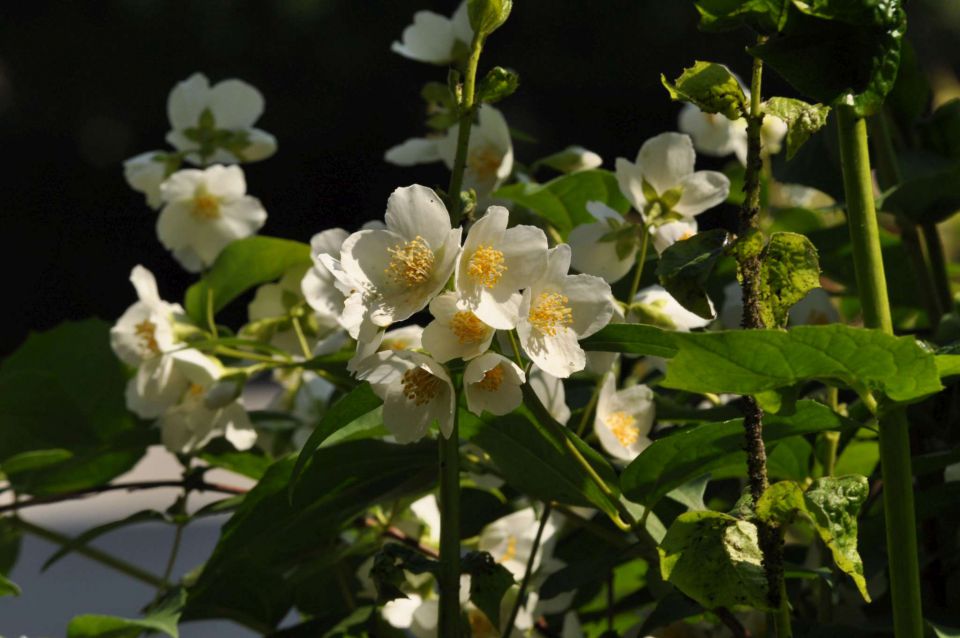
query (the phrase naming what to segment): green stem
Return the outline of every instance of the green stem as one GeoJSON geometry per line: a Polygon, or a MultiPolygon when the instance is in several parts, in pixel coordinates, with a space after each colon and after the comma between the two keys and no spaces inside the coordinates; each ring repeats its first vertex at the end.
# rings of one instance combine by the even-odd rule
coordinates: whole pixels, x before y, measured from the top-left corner
{"type": "Polygon", "coordinates": [[[298,316],[293,316],[291,322],[297,337],[300,348],[305,359],[311,359],[312,354],[299,318],[298,316]]]}
{"type": "Polygon", "coordinates": [[[17,517],[6,519],[23,531],[59,545],[71,547],[73,551],[139,581],[156,588],[165,588],[170,585],[167,581],[145,570],[86,544],[75,545],[75,539],[17,517]]]}
{"type": "Polygon", "coordinates": [[[527,561],[523,577],[520,584],[516,599],[514,603],[510,614],[502,632],[502,636],[510,636],[512,632],[518,613],[523,604],[523,600],[531,577],[536,556],[546,524],[551,514],[551,503],[545,502],[543,511],[540,518],[539,525],[527,561]]]}
{"type": "Polygon", "coordinates": [[[469,147],[470,132],[475,108],[475,93],[476,77],[479,59],[483,46],[483,37],[478,33],[472,42],[470,55],[467,61],[461,99],[459,105],[459,125],[455,158],[448,190],[448,204],[452,226],[458,226],[461,221],[461,194],[463,179],[469,147]]]}
{"type": "Polygon", "coordinates": [[[438,577],[439,591],[439,635],[455,637],[460,635],[460,609],[459,605],[460,569],[460,498],[458,413],[455,408],[452,432],[449,437],[439,436],[440,485],[439,496],[439,506],[441,517],[440,542],[440,568],[438,577]]]}
{"type": "MultiPolygon", "coordinates": [[[[920,591],[919,569],[908,424],[904,409],[892,409],[882,417],[879,437],[890,582],[895,634],[899,638],[922,636],[924,632],[920,591]]],[[[893,329],[884,274],[870,174],[866,124],[850,107],[840,105],[837,109],[839,138],[849,225],[859,292],[865,325],[869,328],[878,328],[893,335],[893,329]]]]}
{"type": "Polygon", "coordinates": [[[604,381],[605,376],[602,376],[596,383],[588,403],[585,408],[577,427],[576,431],[577,437],[582,437],[584,431],[590,420],[590,417],[598,401],[600,392],[604,381]]]}
{"type": "MultiPolygon", "coordinates": [[[[163,582],[169,582],[172,575],[181,544],[184,527],[184,524],[178,523],[175,528],[175,533],[170,553],[164,570],[164,574],[162,578],[163,582]]],[[[164,586],[157,589],[159,594],[164,590],[164,586]]]]}
{"type": "Polygon", "coordinates": [[[647,255],[649,242],[649,230],[646,224],[641,224],[642,228],[642,233],[641,246],[633,280],[632,281],[630,291],[626,303],[628,307],[632,304],[638,291],[647,255]]]}

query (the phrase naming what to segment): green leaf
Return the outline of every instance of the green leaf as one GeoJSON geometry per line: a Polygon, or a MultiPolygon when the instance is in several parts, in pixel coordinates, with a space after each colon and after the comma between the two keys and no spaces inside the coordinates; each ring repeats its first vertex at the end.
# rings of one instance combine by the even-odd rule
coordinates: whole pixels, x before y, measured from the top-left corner
{"type": "Polygon", "coordinates": [[[592,223],[596,221],[585,209],[588,201],[601,201],[623,215],[629,210],[630,204],[621,193],[616,178],[612,172],[599,169],[593,169],[560,176],[544,184],[528,183],[517,183],[502,187],[493,193],[491,197],[507,200],[528,208],[554,226],[564,238],[576,225],[592,223]]]}
{"type": "Polygon", "coordinates": [[[960,98],[954,98],[938,107],[927,121],[919,123],[918,130],[924,147],[944,157],[960,161],[960,98]]]}
{"type": "Polygon", "coordinates": [[[298,242],[266,236],[254,236],[232,242],[220,254],[206,275],[187,290],[184,305],[188,316],[198,324],[204,326],[208,324],[207,309],[209,304],[215,314],[239,295],[255,286],[278,279],[287,271],[292,268],[311,264],[309,245],[298,242]]]}
{"type": "Polygon", "coordinates": [[[21,592],[20,587],[0,573],[0,597],[11,596],[19,596],[21,592]]]}
{"type": "Polygon", "coordinates": [[[808,15],[792,11],[782,33],[747,51],[760,58],[801,93],[819,102],[832,105],[844,104],[852,107],[858,116],[866,116],[876,112],[893,86],[899,64],[901,41],[907,22],[899,0],[882,3],[844,0],[842,9],[839,3],[794,2],[794,6],[809,5],[808,15]]]}
{"type": "Polygon", "coordinates": [[[673,333],[654,326],[641,324],[610,324],[579,343],[587,351],[616,352],[671,358],[678,352],[673,339],[673,333]]]}
{"type": "Polygon", "coordinates": [[[762,108],[764,113],[777,117],[787,123],[788,129],[786,137],[787,147],[787,159],[790,160],[811,135],[823,127],[826,123],[830,108],[821,104],[809,104],[801,100],[779,97],[774,97],[763,103],[762,108]]]}
{"type": "Polygon", "coordinates": [[[716,262],[723,253],[727,238],[726,230],[714,229],[701,232],[671,245],[661,254],[656,272],[664,288],[682,305],[688,310],[706,319],[712,319],[716,315],[704,288],[716,262]]]}
{"type": "Polygon", "coordinates": [[[870,602],[863,571],[863,565],[857,550],[857,516],[861,506],[869,494],[869,484],[865,476],[850,475],[837,477],[825,477],[815,480],[804,495],[806,510],[811,516],[816,529],[824,543],[830,548],[836,565],[843,571],[852,577],[865,601],[870,602]]]}
{"type": "Polygon", "coordinates": [[[820,287],[820,271],[817,250],[804,235],[787,232],[773,233],[761,256],[761,265],[759,287],[761,306],[761,315],[767,327],[786,327],[789,309],[805,297],[810,290],[820,287]]]}
{"type": "MultiPolygon", "coordinates": [[[[656,440],[628,465],[621,476],[621,487],[625,496],[635,502],[651,507],[673,490],[705,474],[727,470],[743,476],[746,471],[746,458],[742,418],[728,421],[680,428],[674,433],[656,440]]],[[[827,407],[814,401],[803,400],[797,402],[796,411],[790,415],[766,415],[764,422],[764,439],[768,445],[789,437],[827,430],[841,430],[856,427],[856,423],[835,413],[827,407]]]]}
{"type": "Polygon", "coordinates": [[[290,488],[291,497],[299,478],[315,450],[332,434],[380,406],[382,402],[374,393],[369,383],[361,383],[348,394],[337,401],[327,410],[301,450],[297,459],[291,475],[290,488]]]}
{"type": "Polygon", "coordinates": [[[881,204],[882,209],[905,217],[915,224],[937,224],[950,218],[960,210],[960,166],[953,166],[943,170],[901,182],[885,195],[881,204]]]}
{"type": "Polygon", "coordinates": [[[748,26],[762,33],[776,32],[783,28],[787,18],[790,0],[696,0],[696,7],[700,15],[699,28],[709,32],[721,32],[744,26],[748,26]]]}
{"type": "Polygon", "coordinates": [[[426,573],[437,575],[441,564],[436,560],[427,557],[410,547],[395,543],[389,543],[382,546],[375,556],[369,573],[377,592],[377,602],[382,605],[394,600],[407,597],[400,588],[406,581],[405,571],[418,575],[426,573]]]}
{"type": "Polygon", "coordinates": [[[797,483],[790,481],[782,481],[769,486],[760,497],[755,509],[756,515],[762,521],[774,525],[789,525],[806,509],[803,491],[797,483]]]}
{"type": "Polygon", "coordinates": [[[266,471],[272,462],[270,458],[264,454],[253,450],[242,452],[227,449],[212,451],[209,446],[200,453],[200,458],[212,466],[224,469],[258,481],[266,471]]]}
{"type": "Polygon", "coordinates": [[[513,0],[467,0],[467,9],[471,26],[474,31],[484,37],[489,35],[505,23],[509,16],[512,9],[513,0]]]}
{"type": "Polygon", "coordinates": [[[516,72],[497,66],[489,70],[485,77],[478,83],[476,94],[476,101],[492,104],[512,95],[517,89],[519,85],[519,76],[516,72]]]}
{"type": "Polygon", "coordinates": [[[776,444],[768,454],[767,459],[768,473],[770,477],[803,481],[810,475],[810,460],[814,449],[803,436],[796,436],[784,440],[776,444]]]}
{"type": "Polygon", "coordinates": [[[740,83],[727,67],[716,63],[699,61],[695,61],[692,67],[685,68],[683,72],[672,84],[661,74],[661,81],[673,100],[693,103],[705,113],[719,113],[734,121],[747,113],[746,97],[740,83]]]}
{"type": "MultiPolygon", "coordinates": [[[[616,475],[606,459],[565,428],[553,421],[553,428],[543,425],[550,417],[543,410],[535,419],[518,411],[505,416],[474,420],[475,429],[470,440],[486,451],[501,472],[506,482],[539,500],[552,500],[567,504],[597,507],[612,517],[616,517],[616,507],[610,500],[591,480],[584,469],[572,458],[560,433],[574,445],[611,489],[618,491],[616,475]]],[[[525,385],[525,399],[530,406],[536,397],[525,385]]]]}
{"type": "Polygon", "coordinates": [[[912,337],[894,337],[878,331],[833,324],[818,326],[798,326],[787,331],[773,330],[723,331],[707,333],[676,333],[672,335],[678,351],[669,364],[663,386],[687,391],[750,394],[785,387],[812,379],[831,384],[841,383],[859,392],[878,391],[897,402],[912,401],[937,392],[942,388],[933,354],[925,349],[912,337]]]}
{"type": "Polygon", "coordinates": [[[495,562],[490,554],[486,552],[469,552],[462,560],[461,572],[470,574],[471,578],[470,599],[487,617],[493,627],[501,627],[500,613],[501,605],[504,595],[515,583],[513,576],[506,568],[495,562]]]}
{"type": "Polygon", "coordinates": [[[757,529],[753,524],[719,512],[701,511],[681,514],[671,525],[658,549],[661,559],[660,566],[662,576],[682,592],[708,609],[749,605],[762,610],[768,609],[766,578],[762,564],[762,554],[757,543],[757,529]]]}
{"type": "Polygon", "coordinates": [[[25,471],[34,470],[61,463],[73,457],[73,453],[64,449],[46,449],[44,450],[33,450],[14,455],[8,458],[0,464],[0,470],[8,477],[25,471]]]}
{"type": "Polygon", "coordinates": [[[291,569],[309,559],[316,561],[330,555],[340,542],[340,532],[371,506],[423,491],[436,481],[436,444],[432,440],[402,446],[368,439],[316,450],[303,470],[291,503],[288,490],[296,460],[292,455],[274,463],[222,529],[219,541],[196,583],[190,590],[185,616],[192,619],[213,617],[246,620],[273,626],[285,616],[293,603],[296,589],[291,579],[291,569]]]}
{"type": "Polygon", "coordinates": [[[145,631],[160,632],[172,638],[179,638],[178,623],[186,596],[184,590],[180,589],[174,594],[170,596],[143,619],[127,619],[102,615],[80,615],[71,620],[67,630],[67,638],[135,638],[145,631]]]}
{"type": "Polygon", "coordinates": [[[87,545],[96,538],[102,535],[129,525],[145,522],[158,522],[165,521],[166,517],[160,512],[153,510],[142,510],[122,519],[94,527],[73,538],[70,542],[62,546],[44,562],[40,571],[45,571],[55,563],[70,553],[87,545]]]}
{"type": "Polygon", "coordinates": [[[933,623],[929,621],[926,622],[927,627],[932,634],[932,638],[960,638],[960,629],[947,627],[933,623]]]}

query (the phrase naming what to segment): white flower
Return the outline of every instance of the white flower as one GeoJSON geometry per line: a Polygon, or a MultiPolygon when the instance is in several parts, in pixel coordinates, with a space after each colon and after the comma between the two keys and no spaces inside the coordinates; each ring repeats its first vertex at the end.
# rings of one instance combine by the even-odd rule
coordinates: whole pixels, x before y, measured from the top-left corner
{"type": "Polygon", "coordinates": [[[616,158],[616,176],[622,193],[643,216],[647,224],[676,219],[668,214],[688,219],[724,201],[729,193],[730,182],[726,176],[716,171],[702,171],[694,172],[695,154],[692,142],[688,135],[676,133],[663,133],[646,141],[638,152],[636,163],[632,163],[623,158],[616,158]]]}
{"type": "Polygon", "coordinates": [[[639,384],[617,391],[614,374],[607,374],[601,387],[594,422],[594,430],[602,446],[607,453],[620,460],[631,461],[650,444],[648,435],[652,427],[655,415],[655,406],[651,389],[645,385],[639,384]]]}
{"type": "Polygon", "coordinates": [[[384,402],[383,417],[385,426],[395,437],[398,443],[409,443],[421,439],[435,420],[439,422],[440,430],[444,437],[449,437],[452,431],[455,405],[453,388],[449,377],[443,367],[428,356],[418,353],[400,350],[375,353],[366,359],[358,375],[359,379],[369,381],[374,391],[384,402]]]}
{"type": "Polygon", "coordinates": [[[561,244],[549,252],[547,268],[540,279],[524,291],[520,308],[520,319],[517,325],[517,330],[523,349],[535,364],[548,373],[564,379],[584,367],[587,359],[577,340],[597,332],[608,323],[613,314],[614,303],[609,285],[600,278],[589,275],[568,275],[571,254],[569,245],[561,244]]]}
{"type": "MultiPolygon", "coordinates": [[[[741,164],[745,164],[748,149],[747,128],[746,120],[742,118],[731,120],[722,114],[711,114],[703,112],[693,104],[685,104],[680,113],[678,120],[679,129],[690,136],[697,151],[710,156],[719,157],[734,154],[741,164]]],[[[761,126],[761,155],[766,156],[780,152],[787,129],[786,123],[776,116],[766,115],[761,126]]]]}
{"type": "MultiPolygon", "coordinates": [[[[685,332],[708,325],[712,320],[703,318],[687,310],[671,295],[662,286],[654,285],[637,292],[627,317],[628,323],[642,323],[656,325],[665,328],[685,332]]],[[[710,301],[711,313],[714,305],[710,301]]]]}
{"type": "Polygon", "coordinates": [[[132,269],[129,280],[133,283],[139,300],[129,307],[110,330],[110,340],[111,346],[117,357],[129,366],[137,366],[145,361],[159,356],[173,347],[175,342],[174,328],[176,317],[185,315],[181,305],[166,302],[160,299],[154,275],[143,266],[137,265],[132,269]]]}
{"type": "Polygon", "coordinates": [[[520,290],[529,286],[543,275],[547,261],[547,240],[543,231],[536,227],[522,225],[507,229],[509,213],[505,207],[491,205],[483,217],[474,224],[467,237],[456,268],[456,288],[464,304],[485,323],[498,329],[513,329],[517,324],[520,300],[520,290]]]}
{"type": "Polygon", "coordinates": [[[418,325],[410,325],[389,330],[384,332],[380,341],[379,350],[387,350],[396,351],[405,350],[414,351],[423,349],[422,342],[422,336],[425,329],[418,325]]]}
{"type": "Polygon", "coordinates": [[[522,394],[521,387],[525,380],[524,372],[519,366],[500,354],[488,352],[469,362],[464,372],[463,377],[464,392],[468,409],[479,417],[485,411],[496,416],[502,416],[515,410],[522,402],[522,394]]]}
{"type": "MultiPolygon", "coordinates": [[[[769,115],[765,115],[761,128],[761,155],[771,155],[779,153],[782,148],[782,142],[788,130],[788,125],[781,119],[775,116],[769,115]]],[[[745,157],[740,161],[745,162],[745,157]]]]}
{"type": "Polygon", "coordinates": [[[448,18],[430,11],[420,11],[415,14],[413,23],[404,29],[401,40],[393,42],[390,50],[405,57],[418,61],[445,66],[465,54],[473,38],[473,32],[470,25],[466,2],[462,2],[452,17],[448,18]]]}
{"type": "Polygon", "coordinates": [[[458,302],[457,293],[447,292],[434,298],[430,303],[430,311],[435,319],[423,329],[423,347],[438,361],[442,363],[457,358],[468,360],[479,356],[488,350],[496,330],[482,321],[463,304],[458,302]]]}
{"type": "MultiPolygon", "coordinates": [[[[478,197],[484,197],[493,192],[513,171],[514,157],[509,128],[502,113],[493,107],[485,104],[478,109],[478,120],[471,128],[463,182],[463,190],[471,188],[476,190],[478,197]]],[[[446,137],[437,140],[437,148],[441,159],[449,169],[453,168],[458,143],[459,125],[455,125],[447,131],[446,137]]]]}
{"type": "Polygon", "coordinates": [[[329,255],[338,261],[341,247],[348,235],[346,231],[340,228],[332,228],[316,234],[312,237],[310,242],[313,265],[304,275],[300,284],[300,290],[308,304],[324,320],[340,321],[344,311],[345,293],[332,272],[321,260],[321,255],[329,255]]]}
{"type": "Polygon", "coordinates": [[[444,287],[454,268],[459,252],[461,228],[452,229],[447,211],[438,195],[431,189],[418,185],[396,189],[387,202],[386,229],[362,230],[351,235],[344,242],[341,252],[343,269],[364,291],[363,301],[369,318],[375,325],[384,327],[407,318],[424,307],[444,287]]]}
{"type": "Polygon", "coordinates": [[[188,169],[177,171],[161,184],[161,194],[165,205],[157,220],[157,233],[161,242],[188,271],[196,272],[212,264],[221,251],[232,241],[253,235],[265,222],[267,214],[258,199],[246,195],[246,184],[243,172],[239,167],[214,165],[204,170],[188,169]]]}
{"type": "Polygon", "coordinates": [[[626,221],[618,212],[600,201],[591,201],[586,203],[586,209],[597,221],[593,223],[579,225],[570,232],[568,240],[572,250],[572,265],[579,272],[600,277],[612,284],[626,275],[636,263],[640,227],[626,221]],[[600,239],[617,231],[621,233],[623,237],[600,239]]]}
{"type": "MultiPolygon", "coordinates": [[[[502,565],[519,581],[524,575],[539,525],[539,516],[531,507],[512,513],[489,524],[482,529],[478,542],[478,550],[488,552],[496,562],[502,565]]],[[[552,514],[546,522],[539,546],[533,560],[532,571],[536,571],[544,557],[551,552],[554,536],[558,530],[555,518],[552,514]]]]}
{"type": "Polygon", "coordinates": [[[424,138],[409,138],[401,144],[390,148],[385,152],[384,161],[395,165],[407,167],[416,165],[436,162],[441,160],[438,143],[441,138],[437,136],[424,138]]]}
{"type": "Polygon", "coordinates": [[[167,110],[172,129],[167,135],[166,140],[179,151],[188,153],[187,159],[196,164],[249,162],[264,159],[276,151],[277,144],[274,136],[252,126],[264,111],[264,99],[260,92],[248,83],[235,79],[224,80],[211,87],[207,76],[196,73],[175,86],[168,97],[167,110]],[[226,144],[211,142],[216,133],[229,133],[226,144]]]}
{"type": "Polygon", "coordinates": [[[128,184],[132,189],[145,195],[148,206],[155,209],[159,208],[162,202],[160,188],[161,183],[166,179],[167,169],[166,154],[162,151],[149,151],[130,158],[124,161],[124,175],[128,184]]]}
{"type": "Polygon", "coordinates": [[[179,403],[187,390],[193,385],[204,387],[220,377],[223,369],[218,362],[193,349],[187,349],[153,357],[144,361],[139,367],[135,375],[127,381],[125,393],[126,407],[143,419],[152,419],[160,416],[169,409],[179,403]]]}
{"type": "Polygon", "coordinates": [[[530,368],[528,382],[532,390],[553,418],[562,425],[566,425],[570,418],[571,412],[565,401],[565,390],[562,380],[545,372],[535,365],[530,368]]]}
{"type": "Polygon", "coordinates": [[[675,243],[689,238],[696,234],[698,230],[698,226],[695,219],[672,221],[667,222],[658,226],[650,227],[651,241],[658,254],[662,254],[664,250],[675,243]]]}

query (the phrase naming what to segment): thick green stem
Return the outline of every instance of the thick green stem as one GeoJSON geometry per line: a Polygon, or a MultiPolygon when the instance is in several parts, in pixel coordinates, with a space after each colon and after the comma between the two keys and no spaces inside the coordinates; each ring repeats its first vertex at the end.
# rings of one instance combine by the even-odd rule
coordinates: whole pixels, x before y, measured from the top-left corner
{"type": "Polygon", "coordinates": [[[439,505],[441,517],[440,544],[439,599],[439,635],[455,637],[459,636],[460,616],[459,596],[460,580],[460,496],[458,415],[455,410],[452,432],[449,437],[440,436],[439,443],[440,475],[439,505]]]}
{"type": "Polygon", "coordinates": [[[545,502],[544,507],[536,534],[528,557],[523,577],[520,584],[516,599],[514,603],[510,614],[502,632],[502,636],[510,636],[519,611],[523,604],[525,594],[533,571],[533,567],[539,547],[541,543],[543,532],[551,514],[551,503],[545,502]]]}
{"type": "MultiPolygon", "coordinates": [[[[879,439],[891,594],[893,604],[894,626],[896,638],[913,638],[924,635],[920,589],[919,568],[908,424],[904,409],[893,409],[881,418],[879,439]]],[[[884,274],[870,173],[866,124],[849,106],[837,107],[838,126],[848,218],[859,292],[865,325],[869,328],[878,328],[893,335],[893,329],[884,274]]]]}
{"type": "Polygon", "coordinates": [[[483,45],[482,36],[478,33],[474,38],[467,63],[459,106],[459,123],[456,152],[448,190],[448,204],[452,225],[456,226],[460,224],[462,213],[461,191],[469,146],[470,132],[475,109],[475,95],[476,77],[479,60],[483,45]]]}
{"type": "Polygon", "coordinates": [[[25,532],[62,546],[69,546],[75,552],[139,581],[156,588],[166,588],[170,585],[166,580],[138,567],[86,544],[74,545],[74,539],[60,533],[32,523],[16,516],[8,519],[11,523],[25,532]]]}

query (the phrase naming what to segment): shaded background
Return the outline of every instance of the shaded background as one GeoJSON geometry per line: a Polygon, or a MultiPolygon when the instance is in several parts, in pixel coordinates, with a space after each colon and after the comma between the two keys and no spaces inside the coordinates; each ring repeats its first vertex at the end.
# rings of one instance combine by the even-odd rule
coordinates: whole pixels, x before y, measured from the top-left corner
{"type": "MultiPolygon", "coordinates": [[[[447,173],[441,164],[408,169],[386,165],[381,156],[389,146],[423,133],[422,83],[445,78],[445,69],[409,61],[388,50],[416,10],[427,8],[450,15],[458,3],[452,0],[277,0],[273,2],[120,0],[0,3],[0,209],[6,328],[0,336],[0,356],[14,349],[31,329],[46,329],[62,321],[95,315],[112,321],[135,299],[126,277],[138,262],[156,272],[164,298],[178,300],[191,280],[156,241],[155,214],[123,181],[121,161],[140,152],[164,147],[166,97],[172,85],[199,70],[213,81],[236,76],[257,86],[266,97],[266,113],[257,125],[279,138],[279,153],[267,161],[245,165],[250,192],[263,200],[270,217],[261,233],[306,241],[316,231],[337,225],[353,230],[366,220],[382,216],[387,196],[395,187],[415,182],[446,185],[447,173]]],[[[724,61],[744,77],[750,61],[742,51],[750,36],[740,32],[715,36],[697,33],[693,2],[640,0],[518,0],[508,24],[492,37],[481,61],[481,73],[497,63],[520,72],[521,90],[501,105],[510,125],[531,135],[538,143],[516,142],[517,157],[526,163],[576,142],[601,154],[608,169],[618,155],[632,158],[645,138],[674,127],[678,105],[669,101],[659,82],[660,71],[674,76],[695,58],[724,61]]],[[[960,59],[960,2],[910,1],[911,36],[932,77],[945,86],[955,83],[960,59]]],[[[771,74],[766,75],[765,93],[794,94],[771,74]]]]}

